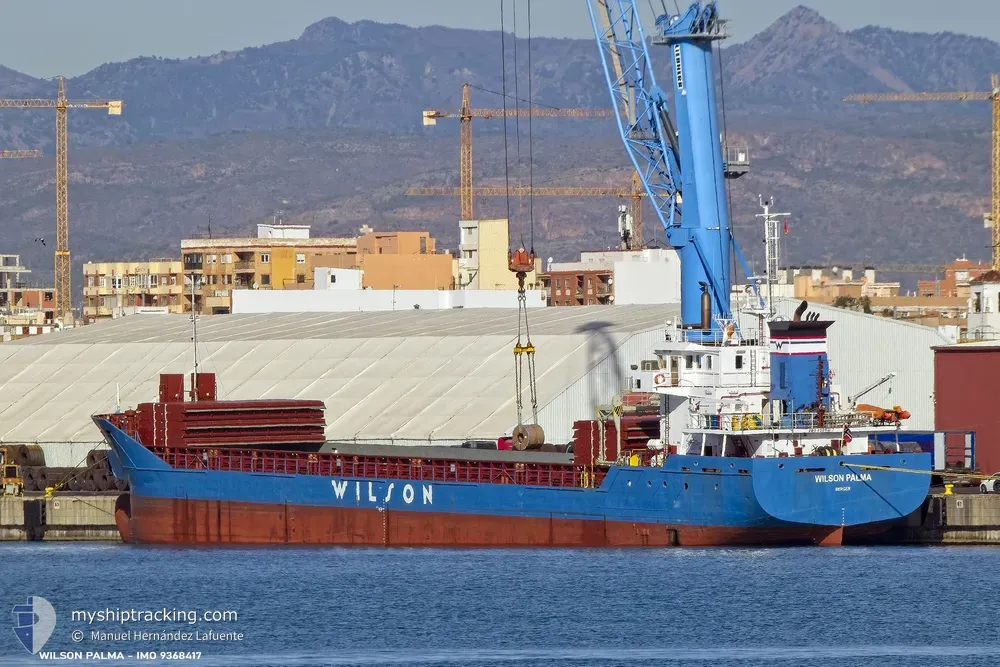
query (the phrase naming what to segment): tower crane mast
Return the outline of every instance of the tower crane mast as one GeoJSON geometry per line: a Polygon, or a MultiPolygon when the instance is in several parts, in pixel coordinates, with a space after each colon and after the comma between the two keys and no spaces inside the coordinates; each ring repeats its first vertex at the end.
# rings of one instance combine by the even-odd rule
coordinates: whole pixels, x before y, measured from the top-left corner
{"type": "Polygon", "coordinates": [[[103,99],[81,100],[70,100],[66,99],[64,78],[60,76],[58,81],[57,99],[0,99],[0,108],[39,109],[55,108],[56,112],[56,229],[57,240],[54,265],[54,279],[56,294],[56,312],[65,325],[71,316],[71,266],[68,236],[68,148],[67,109],[90,108],[107,109],[109,115],[121,115],[123,101],[103,99]]]}

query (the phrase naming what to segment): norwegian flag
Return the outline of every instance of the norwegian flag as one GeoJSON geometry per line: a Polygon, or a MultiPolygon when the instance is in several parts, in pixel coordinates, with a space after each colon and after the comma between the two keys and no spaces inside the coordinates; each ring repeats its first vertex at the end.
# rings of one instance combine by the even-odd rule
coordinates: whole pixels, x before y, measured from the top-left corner
{"type": "Polygon", "coordinates": [[[849,427],[845,425],[843,435],[843,444],[846,445],[851,443],[853,439],[852,433],[849,427]]]}

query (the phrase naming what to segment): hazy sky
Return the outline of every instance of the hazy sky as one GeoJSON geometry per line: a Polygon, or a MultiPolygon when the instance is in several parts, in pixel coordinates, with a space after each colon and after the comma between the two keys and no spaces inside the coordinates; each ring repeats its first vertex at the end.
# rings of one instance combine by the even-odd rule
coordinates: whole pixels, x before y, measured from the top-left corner
{"type": "MultiPolygon", "coordinates": [[[[0,22],[0,64],[37,77],[76,76],[105,62],[126,60],[138,56],[189,57],[296,38],[310,22],[333,15],[349,21],[364,19],[418,25],[432,24],[494,30],[499,28],[499,0],[181,0],[3,0],[3,16],[0,22]]],[[[984,36],[1000,41],[1000,0],[718,0],[722,13],[732,20],[731,31],[738,40],[751,36],[799,3],[813,8],[845,29],[873,24],[908,30],[931,32],[946,30],[984,36]]],[[[532,5],[532,34],[562,37],[592,37],[589,16],[585,0],[533,0],[532,5]]],[[[645,11],[644,28],[652,26],[650,3],[659,8],[662,0],[638,0],[645,11]]],[[[525,14],[526,0],[518,0],[519,21],[525,14]]],[[[683,9],[690,0],[676,0],[683,9]]],[[[665,0],[671,9],[675,0],[665,0]]],[[[507,7],[515,0],[504,0],[507,7]]]]}

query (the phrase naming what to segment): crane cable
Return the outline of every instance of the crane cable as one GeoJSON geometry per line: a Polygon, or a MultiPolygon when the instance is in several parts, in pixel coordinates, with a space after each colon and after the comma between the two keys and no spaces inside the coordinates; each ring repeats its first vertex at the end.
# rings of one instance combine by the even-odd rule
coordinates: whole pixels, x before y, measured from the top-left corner
{"type": "MultiPolygon", "coordinates": [[[[537,423],[537,398],[534,356],[535,349],[530,339],[527,309],[525,279],[534,262],[533,229],[533,197],[529,189],[530,247],[530,255],[525,251],[523,216],[523,202],[519,216],[521,246],[510,258],[510,270],[516,273],[518,280],[518,314],[517,341],[514,347],[516,405],[518,426],[523,425],[523,392],[525,356],[527,356],[527,371],[533,423],[537,423]]],[[[510,221],[509,152],[507,132],[506,85],[506,53],[504,27],[504,2],[500,0],[501,28],[502,95],[504,99],[504,137],[506,196],[508,230],[510,221]]],[[[529,188],[533,183],[531,120],[532,109],[531,88],[530,11],[530,0],[528,0],[528,50],[529,90],[527,98],[529,123],[529,188]]],[[[520,170],[520,146],[519,107],[515,106],[515,125],[518,166],[520,170]]],[[[515,22],[513,29],[515,66],[514,73],[516,92],[518,84],[518,73],[516,65],[516,0],[514,0],[513,14],[515,22]]],[[[519,97],[515,91],[515,103],[519,97]]]]}
{"type": "MultiPolygon", "coordinates": [[[[509,152],[507,131],[508,119],[507,108],[505,28],[504,23],[504,0],[500,0],[501,56],[501,95],[503,102],[503,110],[505,181],[505,201],[509,228],[511,210],[510,201],[509,152]]],[[[522,343],[521,332],[521,302],[519,293],[518,302],[518,332],[517,342],[514,349],[515,359],[515,391],[517,420],[518,426],[523,423],[522,383],[523,367],[521,360],[522,343]]]]}
{"type": "MultiPolygon", "coordinates": [[[[531,55],[531,0],[526,0],[527,18],[527,38],[528,96],[528,147],[529,169],[529,223],[530,257],[534,259],[533,230],[533,160],[532,127],[533,106],[532,91],[532,81],[533,77],[531,55]]],[[[534,352],[534,347],[531,343],[528,322],[526,297],[522,281],[519,285],[519,301],[524,313],[525,332],[529,349],[528,357],[529,385],[532,407],[533,423],[538,424],[536,380],[534,352]]]]}

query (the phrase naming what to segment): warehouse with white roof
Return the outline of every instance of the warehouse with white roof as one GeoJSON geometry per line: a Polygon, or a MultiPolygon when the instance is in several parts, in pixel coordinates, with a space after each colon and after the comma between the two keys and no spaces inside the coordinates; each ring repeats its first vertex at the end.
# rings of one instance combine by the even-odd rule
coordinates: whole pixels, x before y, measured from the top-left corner
{"type": "MultiPolygon", "coordinates": [[[[400,444],[455,443],[474,438],[498,438],[517,425],[513,347],[516,340],[517,310],[458,310],[359,313],[229,315],[200,318],[197,326],[199,371],[216,373],[219,399],[308,398],[326,401],[327,438],[400,444]]],[[[0,345],[0,441],[91,444],[101,439],[89,416],[157,399],[160,373],[191,373],[194,361],[191,320],[185,315],[137,315],[0,345]]],[[[551,443],[569,442],[574,420],[593,417],[595,404],[606,404],[624,389],[629,364],[649,355],[676,309],[669,306],[543,308],[530,313],[531,338],[536,351],[539,419],[551,443]]],[[[530,422],[530,398],[524,391],[525,420],[530,422]]]]}
{"type": "MultiPolygon", "coordinates": [[[[513,347],[516,341],[517,311],[498,309],[410,310],[393,312],[226,315],[203,317],[197,322],[199,371],[217,374],[219,399],[307,398],[325,401],[328,440],[401,444],[456,443],[469,439],[494,439],[509,432],[517,424],[513,347]]],[[[135,315],[75,329],[0,344],[0,443],[43,443],[48,465],[76,465],[101,438],[89,417],[157,399],[160,373],[190,373],[195,359],[190,317],[177,315],[135,315]]],[[[630,387],[631,373],[663,341],[666,325],[679,313],[675,305],[549,307],[529,312],[536,357],[539,420],[550,443],[570,442],[574,420],[594,418],[596,405],[606,405],[630,387]]],[[[865,402],[901,405],[914,415],[905,428],[933,428],[933,347],[945,339],[934,330],[858,313],[811,306],[836,322],[829,332],[831,367],[845,394],[851,395],[893,370],[899,375],[866,398],[865,402]]],[[[530,399],[524,391],[525,422],[530,422],[530,399]]],[[[796,302],[788,301],[778,308],[789,316],[796,302]]]]}

